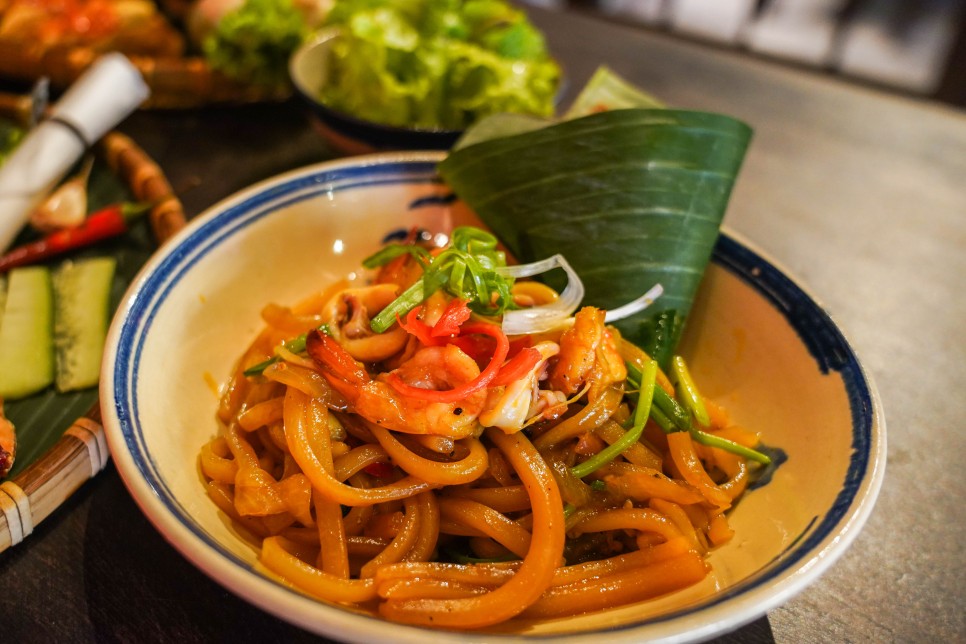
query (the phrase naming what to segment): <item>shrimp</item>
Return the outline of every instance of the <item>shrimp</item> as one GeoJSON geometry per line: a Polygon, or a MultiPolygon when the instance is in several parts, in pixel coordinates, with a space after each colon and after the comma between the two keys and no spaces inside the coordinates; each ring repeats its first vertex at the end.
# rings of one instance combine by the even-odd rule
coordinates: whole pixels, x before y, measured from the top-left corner
{"type": "Polygon", "coordinates": [[[14,463],[17,443],[14,424],[8,420],[3,413],[3,401],[0,397],[0,479],[3,479],[10,471],[14,463]]]}
{"type": "Polygon", "coordinates": [[[616,346],[613,335],[604,324],[605,312],[592,307],[583,307],[575,316],[573,326],[562,334],[560,340],[560,351],[557,362],[551,370],[549,380],[552,389],[558,390],[569,396],[573,395],[587,384],[591,384],[590,393],[591,398],[609,385],[626,379],[626,368],[616,346]]]}
{"type": "Polygon", "coordinates": [[[554,405],[547,404],[556,392],[545,392],[539,389],[539,381],[545,373],[548,360],[559,353],[559,347],[555,342],[543,341],[532,347],[539,352],[541,358],[533,368],[521,378],[504,387],[491,389],[484,410],[480,416],[480,423],[486,427],[495,426],[507,433],[513,433],[522,429],[531,418],[549,411],[554,405]]]}
{"type": "MultiPolygon", "coordinates": [[[[306,349],[322,370],[323,375],[348,401],[353,412],[387,429],[412,434],[445,436],[456,440],[475,434],[479,428],[478,417],[483,407],[487,392],[481,389],[454,403],[436,402],[399,394],[385,379],[385,374],[372,378],[361,363],[355,360],[332,338],[314,330],[307,338],[306,349]]],[[[393,372],[408,385],[428,389],[448,389],[463,385],[478,377],[480,372],[476,362],[455,345],[447,345],[420,349],[393,372]]]]}
{"type": "Polygon", "coordinates": [[[347,288],[337,293],[324,305],[321,316],[323,322],[328,325],[329,332],[336,340],[353,358],[365,362],[377,362],[388,358],[402,350],[408,338],[406,331],[398,327],[379,334],[374,334],[370,327],[370,314],[379,312],[393,301],[398,293],[398,286],[391,284],[379,284],[373,286],[358,288],[347,288]]]}

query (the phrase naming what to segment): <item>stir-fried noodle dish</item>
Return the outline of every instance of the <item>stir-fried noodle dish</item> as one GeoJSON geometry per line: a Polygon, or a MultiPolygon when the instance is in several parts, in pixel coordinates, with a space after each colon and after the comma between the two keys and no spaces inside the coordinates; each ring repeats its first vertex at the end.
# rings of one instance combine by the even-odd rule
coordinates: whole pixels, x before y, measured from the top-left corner
{"type": "MultiPolygon", "coordinates": [[[[727,515],[767,456],[756,450],[758,436],[731,423],[725,410],[702,397],[682,357],[661,366],[607,324],[616,313],[580,306],[580,282],[561,257],[532,265],[508,266],[492,235],[462,226],[438,249],[418,230],[367,259],[368,279],[335,283],[293,307],[269,303],[262,312],[266,327],[242,356],[220,402],[220,433],[201,449],[200,464],[213,502],[260,545],[261,564],[304,592],[329,602],[372,610],[392,621],[442,628],[477,629],[514,618],[549,619],[638,602],[693,585],[709,574],[706,553],[733,538],[727,515]],[[562,267],[571,279],[560,294],[528,276],[562,267]]],[[[630,307],[645,307],[653,293],[630,307]]]]}

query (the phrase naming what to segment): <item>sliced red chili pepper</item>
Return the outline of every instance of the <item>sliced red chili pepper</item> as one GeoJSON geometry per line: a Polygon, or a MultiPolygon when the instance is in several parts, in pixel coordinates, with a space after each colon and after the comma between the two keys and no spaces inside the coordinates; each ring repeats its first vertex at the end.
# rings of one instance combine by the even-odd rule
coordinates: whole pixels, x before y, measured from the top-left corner
{"type": "Polygon", "coordinates": [[[467,300],[455,299],[448,304],[440,318],[434,326],[430,326],[418,318],[422,310],[422,305],[414,307],[406,316],[404,321],[397,316],[397,322],[402,328],[415,337],[426,346],[440,346],[456,338],[460,332],[460,326],[470,318],[471,312],[467,305],[467,300]]]}
{"type": "Polygon", "coordinates": [[[432,328],[417,317],[423,307],[420,305],[412,309],[407,315],[404,322],[397,314],[397,322],[399,326],[418,339],[423,344],[427,346],[434,346],[440,344],[440,341],[432,337],[432,328]]]}
{"type": "MultiPolygon", "coordinates": [[[[454,344],[475,360],[482,370],[488,364],[493,354],[495,346],[493,339],[487,336],[473,335],[463,335],[449,340],[449,343],[454,344]]],[[[510,360],[525,348],[532,346],[532,338],[528,335],[519,337],[509,342],[509,348],[506,359],[510,360]]]]}
{"type": "Polygon", "coordinates": [[[447,305],[439,319],[431,330],[434,337],[451,337],[459,335],[460,331],[460,326],[470,319],[471,311],[467,305],[468,300],[457,298],[450,301],[447,305]]]}
{"type": "Polygon", "coordinates": [[[454,338],[448,338],[446,343],[456,345],[476,362],[478,366],[482,369],[489,363],[494,351],[495,343],[492,338],[487,336],[475,335],[462,335],[454,338]]]}
{"type": "Polygon", "coordinates": [[[461,328],[461,334],[480,334],[492,337],[496,340],[496,348],[490,362],[478,376],[469,382],[450,390],[434,390],[415,387],[402,381],[395,372],[388,374],[387,381],[396,391],[404,395],[433,402],[451,403],[460,401],[479,390],[486,387],[497,374],[505,359],[509,349],[509,341],[499,325],[487,323],[464,324],[461,328]]]}
{"type": "Polygon", "coordinates": [[[524,335],[516,338],[509,343],[508,359],[511,359],[524,349],[533,346],[533,340],[531,335],[524,335]]]}
{"type": "Polygon", "coordinates": [[[520,350],[517,354],[501,367],[494,379],[490,382],[489,386],[496,386],[507,385],[522,378],[539,363],[542,358],[540,353],[536,348],[528,347],[520,350]]]}

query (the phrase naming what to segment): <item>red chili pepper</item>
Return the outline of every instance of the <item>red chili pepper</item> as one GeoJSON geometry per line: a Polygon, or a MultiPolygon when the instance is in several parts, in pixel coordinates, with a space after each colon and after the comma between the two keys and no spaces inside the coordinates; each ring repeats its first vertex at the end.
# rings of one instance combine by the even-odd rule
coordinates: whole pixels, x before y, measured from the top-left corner
{"type": "Polygon", "coordinates": [[[511,359],[524,349],[533,346],[533,338],[529,335],[524,335],[516,338],[510,342],[508,355],[508,359],[511,359]]]}
{"type": "Polygon", "coordinates": [[[133,219],[147,211],[153,204],[141,204],[122,203],[109,206],[90,214],[79,227],[59,230],[35,241],[16,248],[0,257],[0,272],[5,272],[15,267],[39,262],[60,255],[69,251],[91,245],[99,241],[120,235],[128,230],[128,225],[133,219]]]}
{"type": "MultiPolygon", "coordinates": [[[[488,363],[493,352],[494,343],[491,338],[477,335],[458,335],[454,337],[435,337],[434,331],[435,327],[431,327],[417,317],[423,309],[420,305],[412,309],[406,316],[405,321],[397,315],[397,322],[399,326],[415,337],[425,346],[442,346],[446,344],[453,344],[459,347],[465,353],[476,361],[482,370],[488,363]]],[[[460,332],[457,327],[456,332],[460,332]]]]}
{"type": "Polygon", "coordinates": [[[432,332],[432,337],[452,337],[460,334],[460,326],[470,319],[471,312],[467,305],[468,300],[456,298],[450,301],[447,305],[439,319],[433,327],[432,332]]]}
{"type": "Polygon", "coordinates": [[[416,306],[407,315],[404,321],[397,314],[397,322],[401,328],[417,338],[424,346],[435,346],[443,343],[432,336],[432,328],[417,317],[423,306],[416,306]]]}
{"type": "Polygon", "coordinates": [[[397,316],[397,322],[399,326],[415,337],[426,346],[437,346],[445,344],[447,340],[459,335],[461,325],[470,319],[471,312],[467,305],[468,300],[452,299],[449,303],[434,326],[430,326],[417,318],[422,309],[421,305],[411,309],[404,321],[397,316]]]}
{"type": "MultiPolygon", "coordinates": [[[[449,339],[448,343],[456,345],[465,353],[475,360],[482,370],[488,364],[494,351],[495,343],[492,338],[478,335],[464,335],[449,339]]],[[[532,338],[528,335],[510,341],[506,360],[510,360],[522,350],[532,345],[532,338]]]]}
{"type": "Polygon", "coordinates": [[[482,370],[489,362],[493,354],[495,346],[493,339],[487,336],[475,335],[462,335],[460,336],[446,339],[446,344],[454,344],[475,361],[482,370]]]}
{"type": "Polygon", "coordinates": [[[522,349],[501,368],[489,385],[494,386],[506,385],[516,381],[522,378],[541,361],[541,353],[537,349],[530,347],[522,349]]]}
{"type": "Polygon", "coordinates": [[[461,328],[461,334],[480,334],[492,337],[496,340],[496,348],[490,362],[478,376],[469,382],[453,389],[440,391],[415,387],[404,382],[394,372],[389,374],[387,381],[399,393],[412,397],[433,402],[451,403],[463,400],[468,396],[487,386],[497,374],[505,359],[509,349],[509,341],[499,325],[487,323],[463,324],[461,328]]]}

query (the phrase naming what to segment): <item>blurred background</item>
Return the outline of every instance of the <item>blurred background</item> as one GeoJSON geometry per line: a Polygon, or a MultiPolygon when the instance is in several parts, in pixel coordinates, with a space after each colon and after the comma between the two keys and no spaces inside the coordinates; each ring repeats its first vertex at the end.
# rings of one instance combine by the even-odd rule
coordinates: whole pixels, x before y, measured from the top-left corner
{"type": "Polygon", "coordinates": [[[811,69],[901,93],[932,99],[966,108],[966,0],[520,0],[524,4],[547,8],[585,11],[609,19],[763,57],[811,69]]]}

